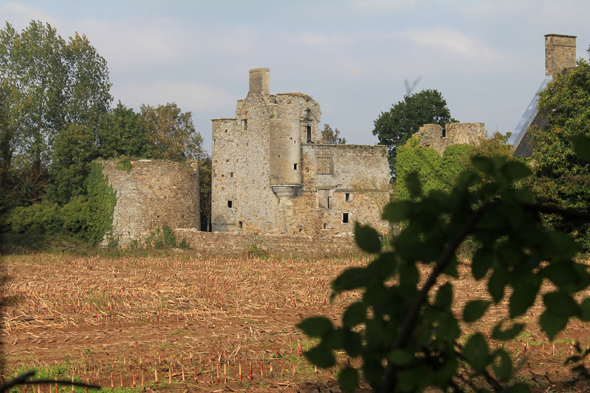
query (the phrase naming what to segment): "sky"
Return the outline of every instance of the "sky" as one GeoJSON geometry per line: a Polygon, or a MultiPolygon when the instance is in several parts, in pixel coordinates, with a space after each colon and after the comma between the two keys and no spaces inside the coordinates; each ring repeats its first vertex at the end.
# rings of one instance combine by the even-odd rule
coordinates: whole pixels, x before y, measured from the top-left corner
{"type": "Polygon", "coordinates": [[[586,0],[341,0],[337,1],[175,0],[160,1],[142,0],[95,1],[85,0],[0,1],[0,17],[20,32],[33,20],[49,23],[65,39],[77,33],[85,35],[108,64],[114,107],[118,101],[138,111],[142,104],[157,105],[175,102],[182,110],[191,112],[196,129],[203,136],[205,149],[211,153],[211,118],[234,117],[236,101],[248,95],[248,69],[270,67],[270,93],[301,92],[313,97],[322,108],[321,129],[325,123],[338,130],[351,144],[375,144],[379,141],[372,133],[375,119],[406,95],[405,80],[411,85],[417,81],[413,93],[426,89],[436,89],[442,93],[454,118],[462,122],[484,122],[489,133],[513,131],[533,96],[545,78],[544,34],[577,35],[577,57],[586,59],[590,40],[590,2],[586,0]]]}

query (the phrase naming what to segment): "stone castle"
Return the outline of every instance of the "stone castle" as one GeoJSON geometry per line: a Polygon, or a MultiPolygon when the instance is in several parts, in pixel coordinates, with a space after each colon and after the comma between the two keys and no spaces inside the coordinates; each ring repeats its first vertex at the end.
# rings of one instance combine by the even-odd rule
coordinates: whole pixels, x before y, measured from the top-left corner
{"type": "Polygon", "coordinates": [[[234,117],[213,119],[212,192],[212,228],[214,232],[280,233],[310,235],[331,235],[353,232],[354,222],[369,224],[384,234],[389,226],[381,218],[381,210],[389,200],[389,165],[385,146],[337,145],[324,143],[318,126],[321,116],[320,105],[309,96],[299,93],[269,94],[269,68],[250,69],[249,91],[245,99],[238,100],[234,117]]]}
{"type": "Polygon", "coordinates": [[[443,128],[437,124],[426,124],[422,127],[413,136],[419,137],[419,147],[432,147],[442,156],[446,147],[456,144],[468,144],[477,145],[486,137],[486,133],[484,123],[449,123],[443,128]]]}

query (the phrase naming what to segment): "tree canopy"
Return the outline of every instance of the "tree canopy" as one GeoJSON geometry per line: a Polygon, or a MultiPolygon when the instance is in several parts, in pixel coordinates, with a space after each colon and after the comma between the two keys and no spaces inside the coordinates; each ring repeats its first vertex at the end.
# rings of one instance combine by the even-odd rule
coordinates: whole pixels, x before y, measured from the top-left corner
{"type": "MultiPolygon", "coordinates": [[[[588,61],[581,59],[577,62],[577,67],[557,76],[540,95],[538,106],[541,114],[546,117],[548,124],[545,128],[534,130],[532,138],[533,151],[532,162],[535,171],[531,183],[537,201],[553,204],[561,207],[587,211],[590,207],[590,164],[577,157],[571,139],[575,136],[590,136],[590,65],[588,61]]],[[[554,229],[558,229],[569,233],[587,248],[590,248],[590,225],[582,220],[545,215],[545,223],[554,229]]]]}
{"type": "Polygon", "coordinates": [[[320,133],[322,133],[322,139],[323,143],[330,144],[346,144],[346,139],[344,138],[339,136],[340,132],[337,128],[333,130],[329,125],[330,124],[324,124],[324,130],[320,133]]]}
{"type": "Polygon", "coordinates": [[[396,161],[398,148],[404,145],[407,140],[425,124],[438,124],[444,128],[447,123],[458,122],[450,116],[451,114],[446,102],[441,93],[436,90],[428,89],[403,98],[405,99],[397,103],[387,112],[382,112],[378,118],[374,121],[373,135],[379,136],[379,144],[388,146],[391,172],[394,178],[396,175],[396,161]]]}

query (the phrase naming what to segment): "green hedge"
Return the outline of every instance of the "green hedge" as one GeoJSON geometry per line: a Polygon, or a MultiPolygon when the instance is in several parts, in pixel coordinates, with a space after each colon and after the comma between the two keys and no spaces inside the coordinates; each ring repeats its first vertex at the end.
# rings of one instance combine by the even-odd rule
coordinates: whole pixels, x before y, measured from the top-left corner
{"type": "Polygon", "coordinates": [[[75,197],[61,208],[57,203],[45,201],[26,207],[19,207],[14,209],[9,216],[10,232],[18,234],[46,234],[65,233],[78,238],[90,241],[94,244],[100,243],[106,234],[112,230],[112,220],[116,199],[115,191],[108,185],[107,180],[102,173],[102,164],[95,161],[92,165],[88,185],[88,197],[82,196],[75,197]]]}

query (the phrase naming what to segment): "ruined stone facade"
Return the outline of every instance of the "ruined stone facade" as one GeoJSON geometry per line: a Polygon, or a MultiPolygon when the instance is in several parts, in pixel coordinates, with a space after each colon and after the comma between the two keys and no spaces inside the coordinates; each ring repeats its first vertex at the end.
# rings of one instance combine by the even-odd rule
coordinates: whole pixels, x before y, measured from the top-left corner
{"type": "Polygon", "coordinates": [[[212,194],[212,231],[315,235],[332,235],[352,232],[355,221],[371,225],[384,234],[389,227],[381,218],[382,207],[389,201],[389,168],[386,146],[332,145],[323,143],[318,125],[321,117],[320,106],[309,96],[299,93],[269,94],[269,68],[250,69],[250,87],[247,97],[238,101],[234,118],[213,119],[212,194]]]}
{"type": "Polygon", "coordinates": [[[432,147],[442,156],[446,147],[456,144],[467,144],[478,145],[486,136],[484,123],[448,123],[443,130],[439,124],[427,124],[422,127],[413,135],[420,138],[419,146],[423,147],[432,147]]]}
{"type": "Polygon", "coordinates": [[[161,227],[165,222],[171,229],[180,228],[198,228],[200,216],[199,197],[198,166],[184,165],[167,160],[131,160],[132,167],[130,171],[123,169],[117,169],[117,160],[103,161],[103,174],[107,177],[108,183],[116,193],[117,200],[113,216],[113,235],[123,247],[135,243],[139,245],[147,239],[156,226],[161,227]]]}

